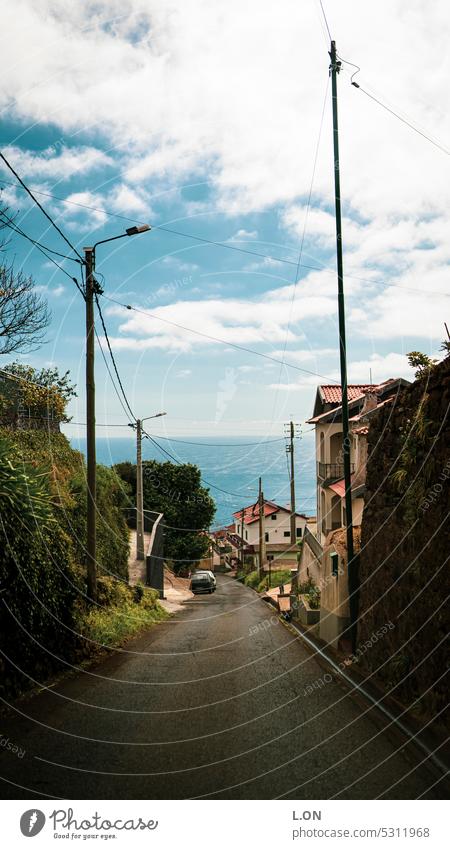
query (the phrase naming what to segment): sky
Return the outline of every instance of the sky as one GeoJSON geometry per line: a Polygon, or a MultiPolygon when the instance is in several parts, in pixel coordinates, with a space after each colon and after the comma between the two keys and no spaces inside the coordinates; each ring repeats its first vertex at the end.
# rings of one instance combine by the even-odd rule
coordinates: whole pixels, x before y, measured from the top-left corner
{"type": "MultiPolygon", "coordinates": [[[[150,223],[152,231],[97,247],[97,276],[105,291],[101,303],[108,333],[131,408],[137,418],[165,410],[156,432],[174,435],[283,435],[283,422],[291,418],[301,422],[311,416],[316,384],[339,380],[334,218],[334,172],[327,30],[318,0],[289,0],[276,4],[267,0],[127,0],[100,2],[57,0],[17,0],[3,9],[0,142],[3,152],[77,249],[121,233],[134,223],[150,223]],[[224,248],[198,241],[190,236],[227,244],[224,248]]],[[[405,353],[416,349],[438,357],[449,306],[450,214],[449,157],[450,136],[448,100],[450,18],[443,0],[426,5],[416,0],[381,0],[376,4],[324,1],[328,24],[344,64],[338,80],[343,237],[349,381],[369,383],[399,376],[413,378],[405,353]],[[370,98],[367,91],[431,138],[427,140],[370,98]],[[361,89],[351,86],[353,72],[361,89]]],[[[84,422],[84,304],[72,281],[27,241],[13,234],[3,258],[32,275],[53,311],[46,345],[21,360],[70,370],[79,391],[70,408],[74,422],[84,422]]],[[[0,170],[1,198],[30,237],[68,256],[71,250],[5,169],[0,170]]],[[[97,418],[108,436],[124,436],[127,419],[97,346],[96,358],[97,418]]],[[[79,264],[55,257],[65,270],[79,277],[79,264]]],[[[82,433],[82,427],[72,424],[66,433],[82,433]]],[[[102,326],[97,322],[100,341],[106,351],[102,326]]]]}

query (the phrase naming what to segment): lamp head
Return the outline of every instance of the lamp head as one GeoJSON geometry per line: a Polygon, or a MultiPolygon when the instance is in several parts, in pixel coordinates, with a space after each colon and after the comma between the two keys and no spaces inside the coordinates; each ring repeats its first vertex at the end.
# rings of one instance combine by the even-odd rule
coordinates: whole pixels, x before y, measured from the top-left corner
{"type": "Polygon", "coordinates": [[[151,229],[150,225],[146,224],[142,224],[144,225],[134,226],[126,229],[126,233],[129,237],[130,236],[138,234],[149,231],[151,229]]]}

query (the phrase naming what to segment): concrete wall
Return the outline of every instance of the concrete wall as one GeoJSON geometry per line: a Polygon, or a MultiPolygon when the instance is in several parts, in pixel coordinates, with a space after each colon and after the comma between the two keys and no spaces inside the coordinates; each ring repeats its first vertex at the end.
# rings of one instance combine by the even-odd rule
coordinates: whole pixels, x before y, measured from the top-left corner
{"type": "Polygon", "coordinates": [[[322,576],[322,564],[320,555],[313,550],[308,543],[308,534],[305,534],[304,543],[303,541],[299,566],[299,576],[298,580],[300,584],[308,580],[308,578],[312,578],[313,582],[318,586],[320,585],[322,576]]]}
{"type": "Polygon", "coordinates": [[[348,586],[347,566],[346,557],[338,554],[338,574],[333,576],[331,554],[337,550],[332,543],[324,549],[321,591],[321,601],[319,635],[327,644],[337,647],[340,635],[347,627],[349,623],[348,586]]]}
{"type": "Polygon", "coordinates": [[[147,585],[159,591],[160,598],[164,598],[164,547],[163,518],[163,514],[159,514],[158,518],[154,521],[149,546],[146,557],[147,579],[147,585]]]}

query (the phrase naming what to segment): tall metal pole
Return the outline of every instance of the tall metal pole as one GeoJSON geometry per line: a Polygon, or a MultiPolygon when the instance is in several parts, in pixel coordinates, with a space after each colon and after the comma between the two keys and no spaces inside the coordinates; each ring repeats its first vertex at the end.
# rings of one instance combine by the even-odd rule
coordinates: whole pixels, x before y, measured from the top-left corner
{"type": "Polygon", "coordinates": [[[242,509],[241,516],[241,541],[240,550],[241,568],[244,569],[244,525],[245,511],[246,510],[242,509]]]}
{"type": "Polygon", "coordinates": [[[86,273],[86,294],[85,298],[86,308],[86,408],[87,472],[87,550],[86,554],[87,566],[87,580],[88,596],[95,602],[97,594],[96,565],[96,450],[95,427],[95,388],[94,365],[94,335],[95,331],[94,314],[94,291],[95,249],[91,247],[84,248],[86,273]]]}
{"type": "Polygon", "coordinates": [[[144,522],[143,499],[143,479],[142,456],[142,422],[139,418],[136,422],[137,450],[137,461],[136,496],[136,560],[144,560],[145,555],[144,550],[144,522]]]}
{"type": "Polygon", "coordinates": [[[290,493],[291,503],[290,526],[291,549],[295,550],[296,544],[296,515],[295,492],[295,475],[294,452],[294,422],[290,421],[290,444],[289,448],[290,458],[290,493]]]}
{"type": "Polygon", "coordinates": [[[258,565],[259,579],[261,580],[263,576],[264,550],[264,498],[262,488],[262,480],[260,476],[259,481],[259,496],[258,500],[259,506],[259,558],[258,565]]]}
{"type": "Polygon", "coordinates": [[[335,196],[336,241],[337,255],[338,292],[339,340],[342,403],[343,447],[346,517],[346,529],[348,560],[348,576],[350,619],[350,632],[353,650],[356,648],[356,632],[358,607],[357,602],[357,564],[354,557],[351,481],[351,446],[349,434],[348,389],[347,376],[344,292],[341,205],[338,116],[337,89],[337,75],[340,71],[341,63],[337,58],[335,41],[331,41],[330,60],[330,68],[332,84],[333,132],[334,158],[335,196]]]}

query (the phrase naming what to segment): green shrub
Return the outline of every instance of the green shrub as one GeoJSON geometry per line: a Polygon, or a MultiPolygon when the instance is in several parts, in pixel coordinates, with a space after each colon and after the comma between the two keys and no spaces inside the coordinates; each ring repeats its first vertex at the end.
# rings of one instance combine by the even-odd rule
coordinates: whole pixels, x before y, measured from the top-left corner
{"type": "Polygon", "coordinates": [[[106,577],[100,577],[98,583],[98,605],[87,610],[80,610],[78,621],[78,627],[84,638],[91,643],[91,651],[95,646],[113,648],[119,646],[129,637],[135,635],[151,625],[166,619],[168,615],[164,608],[158,603],[158,591],[141,586],[130,587],[122,582],[106,577]]]}
{"type": "Polygon", "coordinates": [[[259,575],[259,570],[254,570],[246,575],[244,578],[244,584],[255,589],[257,588],[260,580],[259,575]]]}

